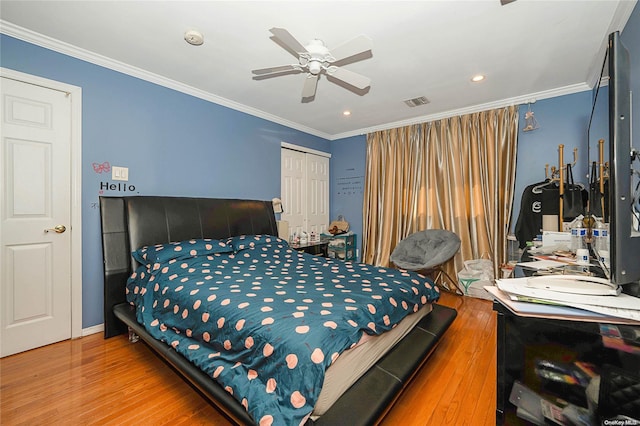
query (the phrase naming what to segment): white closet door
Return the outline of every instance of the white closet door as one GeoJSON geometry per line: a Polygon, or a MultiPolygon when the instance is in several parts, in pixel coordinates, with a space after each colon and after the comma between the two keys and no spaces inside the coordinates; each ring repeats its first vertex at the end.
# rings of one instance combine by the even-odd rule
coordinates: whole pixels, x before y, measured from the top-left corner
{"type": "Polygon", "coordinates": [[[284,211],[280,219],[289,222],[289,233],[311,232],[320,233],[327,229],[329,221],[329,157],[282,147],[281,152],[281,195],[284,211]]]}
{"type": "Polygon", "coordinates": [[[329,196],[328,192],[329,184],[329,159],[321,156],[306,153],[306,163],[307,179],[306,177],[307,193],[306,228],[307,232],[314,232],[317,234],[324,232],[327,228],[329,221],[329,196]]]}
{"type": "Polygon", "coordinates": [[[306,207],[305,203],[304,194],[306,192],[305,177],[305,167],[306,169],[305,154],[302,152],[283,148],[281,151],[281,197],[284,211],[281,216],[281,219],[289,222],[289,234],[301,232],[304,228],[305,224],[304,220],[306,207]]]}

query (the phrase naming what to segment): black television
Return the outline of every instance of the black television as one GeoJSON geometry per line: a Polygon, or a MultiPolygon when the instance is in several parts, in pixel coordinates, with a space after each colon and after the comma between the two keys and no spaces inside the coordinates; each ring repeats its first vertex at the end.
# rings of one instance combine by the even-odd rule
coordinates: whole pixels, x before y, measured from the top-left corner
{"type": "Polygon", "coordinates": [[[638,169],[640,169],[640,157],[637,150],[633,146],[632,86],[630,56],[628,51],[621,41],[619,32],[610,33],[608,42],[609,100],[609,145],[608,149],[609,161],[609,190],[608,205],[609,209],[610,267],[605,272],[612,283],[625,286],[623,291],[637,295],[640,287],[640,231],[638,227],[638,196],[638,169]]]}

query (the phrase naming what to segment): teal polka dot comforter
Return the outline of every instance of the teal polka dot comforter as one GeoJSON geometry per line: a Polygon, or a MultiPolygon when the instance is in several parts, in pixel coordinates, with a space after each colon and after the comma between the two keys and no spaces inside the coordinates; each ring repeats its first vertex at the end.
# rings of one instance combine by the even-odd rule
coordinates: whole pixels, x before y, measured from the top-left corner
{"type": "Polygon", "coordinates": [[[407,315],[438,299],[439,291],[429,279],[412,272],[338,261],[314,256],[291,249],[285,241],[271,235],[236,236],[227,240],[194,240],[141,248],[132,254],[141,265],[127,282],[127,300],[136,306],[137,318],[155,338],[167,343],[213,378],[240,402],[259,425],[302,425],[311,413],[321,390],[325,370],[347,349],[357,344],[364,333],[375,335],[391,329],[407,315]]]}

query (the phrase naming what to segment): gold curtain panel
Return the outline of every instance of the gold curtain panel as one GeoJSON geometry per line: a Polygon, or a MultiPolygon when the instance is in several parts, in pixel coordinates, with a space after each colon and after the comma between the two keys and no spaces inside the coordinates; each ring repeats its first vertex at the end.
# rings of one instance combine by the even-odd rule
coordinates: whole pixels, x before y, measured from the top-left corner
{"type": "Polygon", "coordinates": [[[391,253],[399,241],[415,232],[428,229],[446,229],[454,232],[461,238],[461,247],[454,261],[446,265],[447,272],[453,274],[464,267],[464,260],[491,256],[496,272],[506,256],[506,242],[514,195],[518,122],[518,106],[503,108],[393,129],[368,134],[363,215],[363,262],[388,267],[391,253]]]}

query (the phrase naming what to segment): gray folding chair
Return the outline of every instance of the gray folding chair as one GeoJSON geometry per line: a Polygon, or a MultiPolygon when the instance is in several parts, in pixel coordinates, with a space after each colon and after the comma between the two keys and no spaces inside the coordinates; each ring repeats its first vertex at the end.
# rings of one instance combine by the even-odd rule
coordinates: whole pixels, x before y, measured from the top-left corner
{"type": "Polygon", "coordinates": [[[397,267],[421,273],[430,277],[443,290],[460,295],[464,295],[457,282],[441,267],[447,262],[458,252],[461,242],[459,237],[451,231],[438,229],[415,232],[399,242],[391,254],[390,259],[397,267]]]}

